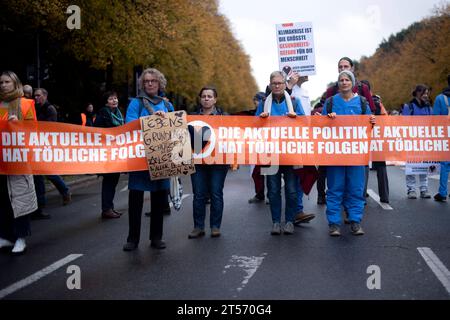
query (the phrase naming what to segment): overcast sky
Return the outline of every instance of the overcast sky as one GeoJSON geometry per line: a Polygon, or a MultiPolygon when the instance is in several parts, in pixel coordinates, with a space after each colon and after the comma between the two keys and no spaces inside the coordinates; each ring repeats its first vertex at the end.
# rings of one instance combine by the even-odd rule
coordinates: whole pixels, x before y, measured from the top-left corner
{"type": "Polygon", "coordinates": [[[326,88],[327,83],[337,80],[337,62],[340,57],[345,56],[359,60],[362,55],[369,56],[373,54],[383,39],[404,29],[414,22],[431,15],[435,5],[449,2],[441,0],[347,0],[343,1],[319,0],[220,0],[220,11],[230,20],[233,32],[242,45],[245,51],[250,57],[254,76],[261,91],[265,89],[271,72],[278,69],[278,57],[275,33],[275,25],[280,23],[310,21],[313,25],[316,59],[316,75],[310,76],[309,81],[303,85],[309,92],[311,100],[317,98],[326,88]]]}

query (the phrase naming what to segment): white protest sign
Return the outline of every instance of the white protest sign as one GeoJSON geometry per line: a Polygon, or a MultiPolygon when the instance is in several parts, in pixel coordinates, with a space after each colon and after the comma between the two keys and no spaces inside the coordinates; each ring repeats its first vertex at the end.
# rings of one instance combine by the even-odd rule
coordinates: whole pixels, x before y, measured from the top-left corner
{"type": "Polygon", "coordinates": [[[438,162],[425,162],[421,163],[407,163],[405,166],[405,173],[406,175],[427,174],[439,174],[440,170],[440,163],[438,162]]]}
{"type": "Polygon", "coordinates": [[[276,25],[277,49],[278,49],[279,63],[280,70],[284,71],[288,77],[294,72],[296,72],[302,76],[312,75],[316,74],[315,57],[312,22],[298,22],[296,23],[285,23],[276,25]]]}

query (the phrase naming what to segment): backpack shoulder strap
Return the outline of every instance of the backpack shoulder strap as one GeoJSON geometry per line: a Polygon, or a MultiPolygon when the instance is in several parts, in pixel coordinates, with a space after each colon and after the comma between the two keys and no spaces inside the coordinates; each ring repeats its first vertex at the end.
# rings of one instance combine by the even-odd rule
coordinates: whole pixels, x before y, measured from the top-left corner
{"type": "Polygon", "coordinates": [[[360,97],[361,110],[361,114],[363,115],[366,114],[367,108],[367,103],[368,103],[366,98],[364,96],[360,95],[359,97],[360,97]]]}
{"type": "Polygon", "coordinates": [[[446,105],[449,110],[449,115],[450,113],[450,108],[448,98],[445,94],[443,95],[444,99],[446,105]]]}
{"type": "Polygon", "coordinates": [[[412,103],[410,103],[409,102],[408,107],[409,105],[410,115],[414,115],[414,107],[412,103]]]}
{"type": "Polygon", "coordinates": [[[358,93],[360,96],[364,96],[363,87],[363,83],[359,82],[358,81],[357,87],[358,85],[357,91],[358,89],[358,93]]]}
{"type": "Polygon", "coordinates": [[[333,103],[333,97],[332,95],[329,99],[329,102],[328,102],[326,110],[327,110],[327,114],[332,113],[333,103]]]}

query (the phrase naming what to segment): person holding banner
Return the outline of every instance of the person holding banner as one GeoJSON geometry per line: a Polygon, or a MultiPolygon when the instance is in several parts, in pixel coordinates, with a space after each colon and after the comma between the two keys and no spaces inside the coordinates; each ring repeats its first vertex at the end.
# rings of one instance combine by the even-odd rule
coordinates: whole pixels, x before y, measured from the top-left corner
{"type": "MultiPolygon", "coordinates": [[[[411,116],[421,116],[432,115],[432,108],[429,101],[429,91],[428,87],[422,84],[418,84],[412,93],[413,99],[408,103],[404,105],[402,111],[402,115],[411,116]]],[[[416,186],[416,176],[413,174],[406,174],[406,178],[407,194],[408,199],[417,199],[417,195],[415,190],[416,186]]],[[[432,198],[428,190],[428,178],[427,174],[419,174],[419,181],[420,197],[426,199],[432,198]]],[[[413,166],[415,165],[407,162],[406,166],[413,166]]]]}
{"type": "MultiPolygon", "coordinates": [[[[267,175],[267,186],[273,225],[271,235],[280,235],[282,231],[281,224],[281,211],[282,205],[281,200],[281,178],[283,174],[285,185],[285,196],[286,200],[285,213],[285,225],[283,229],[285,234],[294,234],[294,219],[298,206],[298,198],[297,187],[299,182],[292,165],[279,166],[277,172],[271,175],[267,175]]],[[[290,96],[286,91],[286,81],[284,73],[280,71],[273,71],[270,76],[270,82],[271,92],[267,97],[265,101],[260,103],[255,114],[262,118],[267,118],[270,116],[286,116],[294,118],[298,115],[305,115],[301,103],[299,99],[292,100],[290,96]]]]}
{"type": "MultiPolygon", "coordinates": [[[[126,243],[123,248],[124,251],[132,251],[138,248],[140,237],[141,221],[144,196],[144,191],[151,191],[150,239],[152,248],[158,249],[162,249],[166,248],[166,243],[162,240],[163,230],[163,215],[165,204],[167,200],[167,190],[170,188],[169,179],[165,179],[150,181],[150,172],[147,170],[145,171],[130,172],[128,185],[129,191],[129,231],[126,243]]],[[[163,91],[167,85],[167,81],[164,75],[158,70],[154,68],[147,68],[143,72],[139,79],[139,87],[141,91],[139,96],[131,101],[127,109],[125,122],[128,123],[144,116],[153,115],[157,115],[163,117],[165,113],[169,111],[169,107],[174,108],[171,104],[158,95],[158,92],[163,91]]]]}
{"type": "MultiPolygon", "coordinates": [[[[223,207],[223,188],[225,184],[225,180],[230,166],[225,164],[195,164],[195,173],[191,174],[192,189],[194,193],[193,209],[194,223],[194,228],[188,236],[189,240],[205,236],[206,199],[211,198],[211,203],[209,221],[209,225],[211,229],[211,238],[220,237],[220,227],[222,223],[223,207]]],[[[200,91],[199,95],[200,99],[200,109],[193,114],[199,115],[222,116],[227,114],[222,109],[216,106],[217,98],[217,90],[213,87],[203,87],[200,91]]],[[[202,131],[198,136],[193,126],[188,126],[191,137],[191,144],[195,151],[198,146],[202,146],[208,133],[202,131]]]]}
{"type": "MultiPolygon", "coordinates": [[[[0,201],[2,205],[0,207],[0,248],[9,247],[13,247],[11,252],[14,254],[21,254],[25,252],[26,248],[25,237],[31,235],[29,214],[37,210],[37,199],[32,175],[0,175],[0,201]]],[[[4,71],[0,77],[0,119],[9,121],[26,120],[32,120],[36,121],[36,114],[33,105],[29,103],[23,97],[23,91],[21,82],[15,73],[11,71],[4,71]]]]}
{"type": "MultiPolygon", "coordinates": [[[[433,108],[433,115],[450,115],[450,73],[447,77],[448,87],[444,89],[442,93],[437,96],[433,108]]],[[[448,190],[448,178],[450,170],[450,160],[445,162],[441,162],[440,167],[440,184],[438,193],[434,197],[435,201],[444,202],[447,200],[448,190]]]]}
{"type": "MultiPolygon", "coordinates": [[[[365,200],[363,193],[365,181],[365,166],[327,166],[327,208],[326,212],[329,225],[329,236],[340,236],[341,214],[341,209],[342,205],[347,211],[351,227],[351,231],[353,235],[363,235],[364,232],[361,226],[365,200]]],[[[352,72],[348,70],[343,70],[339,75],[338,79],[339,93],[327,99],[325,102],[322,114],[334,119],[339,115],[357,115],[366,114],[370,115],[370,124],[375,125],[375,116],[371,114],[370,108],[367,105],[367,101],[362,97],[352,92],[356,80],[352,72]]]]}
{"type": "MultiPolygon", "coordinates": [[[[211,201],[210,212],[210,219],[211,237],[219,237],[221,234],[220,230],[222,219],[224,205],[223,194],[224,183],[229,169],[229,165],[196,164],[195,167],[196,172],[191,175],[192,188],[194,193],[193,206],[193,212],[194,228],[188,236],[189,240],[201,237],[205,235],[205,231],[206,201],[209,197],[211,201]]],[[[201,89],[199,95],[201,108],[194,114],[203,115],[217,115],[221,116],[227,114],[220,108],[216,107],[217,97],[217,90],[213,87],[206,86],[201,89]]],[[[191,144],[195,151],[198,146],[202,146],[204,139],[207,134],[202,132],[197,135],[195,130],[192,126],[188,126],[191,138],[191,144]]]]}
{"type": "MultiPolygon", "coordinates": [[[[108,128],[120,126],[124,124],[123,116],[118,107],[119,104],[117,92],[110,91],[105,93],[104,97],[106,105],[101,109],[99,111],[94,121],[94,126],[97,127],[108,128]]],[[[120,218],[121,213],[115,210],[113,201],[115,196],[116,188],[120,178],[120,172],[115,172],[113,173],[106,173],[102,174],[103,178],[102,183],[102,210],[101,217],[104,219],[109,219],[120,218]]]]}

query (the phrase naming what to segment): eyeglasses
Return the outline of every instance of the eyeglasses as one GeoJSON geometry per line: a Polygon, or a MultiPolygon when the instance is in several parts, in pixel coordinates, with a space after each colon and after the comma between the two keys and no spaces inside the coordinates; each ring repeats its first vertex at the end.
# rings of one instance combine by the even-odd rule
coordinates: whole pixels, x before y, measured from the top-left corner
{"type": "Polygon", "coordinates": [[[271,85],[277,87],[275,86],[280,86],[286,84],[283,82],[275,82],[271,83],[271,85]]]}
{"type": "Polygon", "coordinates": [[[144,80],[143,83],[146,84],[154,84],[159,83],[159,81],[155,79],[150,79],[152,80],[144,80]]]}

